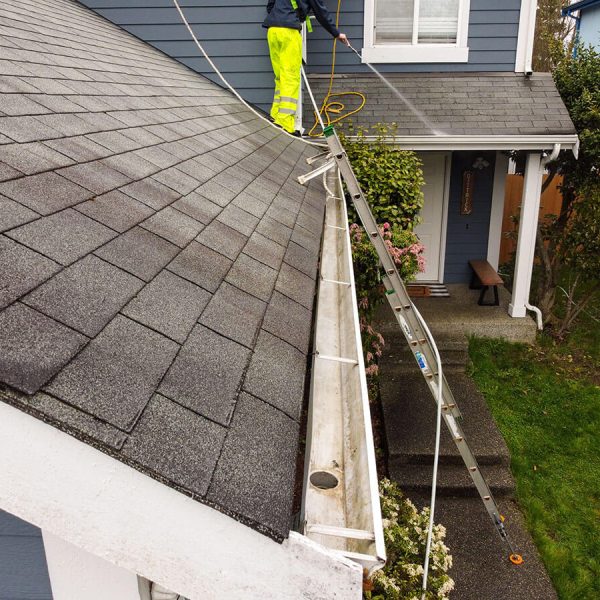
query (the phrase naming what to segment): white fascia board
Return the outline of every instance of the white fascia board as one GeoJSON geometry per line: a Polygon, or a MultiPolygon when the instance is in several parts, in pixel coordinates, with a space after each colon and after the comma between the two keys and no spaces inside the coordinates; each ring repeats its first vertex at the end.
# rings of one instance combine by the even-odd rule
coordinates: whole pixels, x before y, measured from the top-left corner
{"type": "Polygon", "coordinates": [[[357,564],[319,545],[298,533],[290,532],[289,538],[280,544],[223,514],[190,498],[28,414],[0,401],[0,508],[5,510],[78,547],[114,564],[178,592],[191,600],[215,600],[225,598],[243,598],[247,600],[279,600],[283,598],[310,598],[314,600],[359,600],[362,595],[362,568],[357,564]]]}
{"type": "MultiPolygon", "coordinates": [[[[562,149],[569,149],[576,153],[579,143],[578,137],[575,133],[571,135],[542,135],[520,136],[495,136],[485,135],[479,136],[451,135],[429,136],[400,136],[384,139],[385,143],[396,145],[401,149],[420,151],[435,150],[518,150],[539,151],[552,150],[556,144],[560,144],[562,149]]],[[[365,136],[361,139],[370,142],[375,142],[379,139],[375,136],[365,136]]],[[[352,136],[350,140],[357,140],[356,136],[352,136]]]]}
{"type": "Polygon", "coordinates": [[[532,60],[535,31],[537,7],[537,0],[522,0],[521,5],[518,34],[515,67],[515,72],[520,73],[532,72],[532,60]]]}

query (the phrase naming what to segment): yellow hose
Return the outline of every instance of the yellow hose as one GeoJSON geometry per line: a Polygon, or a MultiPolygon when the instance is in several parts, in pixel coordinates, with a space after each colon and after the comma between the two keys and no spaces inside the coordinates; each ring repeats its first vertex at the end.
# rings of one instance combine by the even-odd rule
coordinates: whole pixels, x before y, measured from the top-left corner
{"type": "MultiPolygon", "coordinates": [[[[332,93],[335,70],[337,39],[334,39],[332,49],[332,64],[328,90],[320,109],[320,113],[326,126],[332,125],[341,121],[359,112],[364,106],[366,102],[366,96],[360,92],[351,91],[336,93],[332,93]],[[355,96],[359,98],[361,102],[359,106],[351,111],[345,113],[346,107],[339,99],[346,96],[355,96]],[[337,99],[331,101],[334,97],[337,99]]],[[[321,133],[314,133],[319,125],[319,119],[315,113],[315,122],[308,134],[311,137],[320,137],[321,133]]],[[[341,0],[338,0],[336,15],[336,27],[338,27],[341,7],[341,0]]]]}

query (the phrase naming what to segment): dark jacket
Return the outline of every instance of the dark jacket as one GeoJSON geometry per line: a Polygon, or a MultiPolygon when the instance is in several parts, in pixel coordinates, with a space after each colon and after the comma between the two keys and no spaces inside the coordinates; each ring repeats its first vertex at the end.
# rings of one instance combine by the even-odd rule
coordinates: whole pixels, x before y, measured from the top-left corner
{"type": "Polygon", "coordinates": [[[298,12],[294,9],[290,0],[269,0],[267,7],[267,16],[263,23],[263,27],[267,28],[272,27],[279,27],[290,28],[298,30],[302,30],[302,23],[308,15],[311,10],[320,24],[334,37],[338,37],[340,33],[336,27],[330,14],[322,0],[297,0],[298,12]]]}

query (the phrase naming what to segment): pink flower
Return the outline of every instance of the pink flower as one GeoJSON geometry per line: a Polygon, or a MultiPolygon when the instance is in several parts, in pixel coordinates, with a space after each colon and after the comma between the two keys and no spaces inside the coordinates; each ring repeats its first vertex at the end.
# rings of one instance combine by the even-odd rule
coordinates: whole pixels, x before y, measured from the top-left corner
{"type": "Polygon", "coordinates": [[[375,364],[371,365],[365,369],[365,374],[369,377],[378,375],[378,366],[375,364]]]}

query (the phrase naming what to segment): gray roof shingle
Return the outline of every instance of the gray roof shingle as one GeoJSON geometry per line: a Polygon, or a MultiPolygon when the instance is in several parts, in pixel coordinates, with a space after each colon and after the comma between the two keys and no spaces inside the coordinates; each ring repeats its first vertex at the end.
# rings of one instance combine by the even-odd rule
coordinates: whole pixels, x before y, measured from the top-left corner
{"type": "MultiPolygon", "coordinates": [[[[385,77],[406,99],[406,104],[374,74],[352,74],[336,75],[332,92],[358,91],[366,95],[366,103],[363,109],[351,118],[355,126],[368,128],[378,123],[397,124],[396,136],[430,136],[437,132],[448,135],[478,135],[501,136],[572,134],[576,132],[550,74],[537,72],[529,78],[517,73],[475,73],[434,74],[385,73],[385,77]],[[415,115],[409,107],[408,102],[419,110],[423,119],[415,115]]],[[[311,84],[315,97],[322,97],[328,92],[329,76],[311,75],[311,84]]],[[[350,96],[344,100],[348,112],[359,106],[350,96]]],[[[314,118],[310,106],[305,105],[305,121],[312,123],[314,118]]]]}
{"type": "Polygon", "coordinates": [[[0,398],[280,541],[290,530],[300,417],[303,403],[325,196],[318,181],[305,188],[295,182],[312,150],[266,125],[229,93],[71,0],[6,0],[0,4],[0,44],[7,53],[0,65],[0,398]]]}

